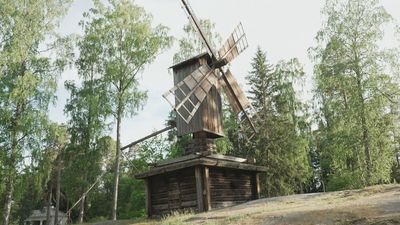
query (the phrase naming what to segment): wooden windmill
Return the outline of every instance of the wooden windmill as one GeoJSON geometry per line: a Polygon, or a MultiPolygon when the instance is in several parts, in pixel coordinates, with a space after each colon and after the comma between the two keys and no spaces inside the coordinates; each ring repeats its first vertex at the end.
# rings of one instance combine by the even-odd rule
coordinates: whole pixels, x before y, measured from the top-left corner
{"type": "Polygon", "coordinates": [[[193,144],[187,148],[186,154],[198,151],[212,151],[209,144],[214,139],[223,136],[221,109],[221,99],[220,92],[224,93],[230,105],[237,116],[242,129],[251,137],[256,131],[253,121],[255,115],[255,111],[230,70],[224,67],[233,60],[248,47],[248,42],[241,23],[235,29],[218,52],[215,51],[203,32],[198,20],[186,0],[182,0],[183,7],[194,29],[197,33],[207,51],[207,52],[177,64],[171,67],[174,73],[174,82],[175,86],[163,95],[173,108],[177,115],[176,121],[178,137],[188,134],[193,134],[193,144]]]}
{"type": "MultiPolygon", "coordinates": [[[[185,155],[179,158],[161,161],[155,164],[149,171],[135,175],[136,178],[145,180],[146,194],[146,208],[149,216],[156,216],[168,213],[175,210],[183,210],[206,211],[216,208],[228,206],[259,198],[260,191],[259,180],[259,173],[266,171],[266,168],[248,163],[246,159],[216,154],[213,140],[223,136],[222,123],[222,108],[220,92],[224,92],[233,110],[238,116],[239,121],[242,127],[252,134],[256,132],[253,121],[255,115],[254,110],[229,69],[223,68],[247,48],[248,44],[241,24],[235,29],[221,49],[217,53],[206,38],[195,15],[186,0],[181,0],[186,13],[193,27],[197,32],[207,50],[207,52],[186,60],[171,67],[174,73],[174,87],[162,96],[167,99],[177,114],[176,120],[173,124],[177,129],[178,136],[193,134],[193,141],[186,147],[185,155]]],[[[173,125],[129,145],[123,148],[127,148],[142,140],[164,131],[171,129],[173,125]]]]}

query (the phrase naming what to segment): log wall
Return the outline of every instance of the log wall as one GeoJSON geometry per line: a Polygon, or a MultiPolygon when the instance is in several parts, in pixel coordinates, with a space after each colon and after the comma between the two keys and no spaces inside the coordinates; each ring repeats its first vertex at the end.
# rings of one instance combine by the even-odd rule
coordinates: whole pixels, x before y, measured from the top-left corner
{"type": "Polygon", "coordinates": [[[256,174],[248,171],[227,169],[219,168],[209,168],[209,174],[211,198],[211,208],[217,208],[230,206],[242,203],[257,198],[256,195],[254,186],[256,185],[254,177],[256,176],[256,174]]]}
{"type": "Polygon", "coordinates": [[[186,210],[199,212],[224,207],[231,206],[255,199],[259,199],[259,184],[257,172],[251,171],[198,165],[196,166],[187,168],[164,174],[157,175],[147,178],[146,183],[146,209],[149,216],[156,215],[162,215],[167,214],[173,211],[186,210]]]}
{"type": "Polygon", "coordinates": [[[161,215],[169,213],[169,212],[183,209],[190,210],[197,210],[197,203],[196,186],[194,168],[187,168],[170,173],[161,175],[157,175],[149,178],[149,189],[150,193],[149,198],[151,205],[148,210],[150,215],[161,215]]]}

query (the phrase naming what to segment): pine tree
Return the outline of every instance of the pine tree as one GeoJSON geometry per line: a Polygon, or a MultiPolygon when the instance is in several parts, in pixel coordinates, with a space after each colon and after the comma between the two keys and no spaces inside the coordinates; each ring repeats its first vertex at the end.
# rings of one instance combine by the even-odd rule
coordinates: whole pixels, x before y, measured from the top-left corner
{"type": "Polygon", "coordinates": [[[302,67],[296,59],[288,61],[281,61],[274,67],[267,62],[265,54],[259,47],[252,61],[252,69],[247,77],[250,87],[250,98],[260,118],[257,124],[258,132],[254,141],[254,146],[248,146],[247,156],[256,158],[258,164],[263,165],[267,167],[267,173],[262,177],[263,189],[263,193],[269,196],[284,195],[296,192],[301,192],[305,189],[305,185],[309,178],[311,169],[308,156],[309,132],[306,109],[302,103],[298,100],[294,87],[296,82],[302,79],[304,73],[302,67]]]}
{"type": "Polygon", "coordinates": [[[261,112],[261,116],[263,116],[272,110],[272,103],[270,98],[269,98],[272,94],[272,84],[273,76],[272,74],[274,69],[272,65],[268,63],[266,57],[266,53],[262,51],[260,47],[258,47],[254,56],[251,63],[252,69],[249,74],[246,78],[250,87],[249,91],[250,95],[249,99],[251,100],[253,105],[258,112],[261,112]]]}

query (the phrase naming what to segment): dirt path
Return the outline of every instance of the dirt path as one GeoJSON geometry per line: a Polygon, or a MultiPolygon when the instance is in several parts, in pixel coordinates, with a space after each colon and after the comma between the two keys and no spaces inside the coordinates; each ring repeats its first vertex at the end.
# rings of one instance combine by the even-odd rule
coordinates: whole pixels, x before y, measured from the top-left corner
{"type": "Polygon", "coordinates": [[[236,206],[212,211],[207,213],[193,214],[181,214],[173,215],[160,221],[153,220],[137,221],[124,221],[109,223],[105,222],[94,225],[128,225],[132,224],[139,225],[170,225],[191,224],[198,225],[202,224],[207,225],[224,225],[233,224],[256,225],[365,225],[400,225],[400,185],[385,185],[371,187],[359,190],[324,193],[296,195],[282,197],[261,199],[236,206]]]}

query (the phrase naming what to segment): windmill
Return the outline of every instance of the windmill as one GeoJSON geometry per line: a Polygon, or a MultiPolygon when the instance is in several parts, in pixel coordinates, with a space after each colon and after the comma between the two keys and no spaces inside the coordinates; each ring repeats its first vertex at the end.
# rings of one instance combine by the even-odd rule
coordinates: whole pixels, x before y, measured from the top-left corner
{"type": "Polygon", "coordinates": [[[247,39],[241,23],[237,26],[218,52],[214,50],[202,29],[199,22],[192,9],[186,0],[181,0],[183,7],[192,26],[198,35],[207,51],[207,52],[173,66],[174,72],[174,80],[175,86],[168,91],[163,96],[173,108],[177,115],[177,121],[178,137],[189,133],[193,133],[193,137],[210,138],[217,138],[223,136],[222,129],[220,93],[224,93],[233,111],[237,116],[241,129],[251,138],[256,132],[253,120],[256,116],[255,110],[247,98],[230,70],[226,68],[226,65],[231,62],[248,47],[247,39]]]}
{"type": "Polygon", "coordinates": [[[260,189],[259,174],[267,171],[265,167],[254,165],[253,161],[237,157],[221,155],[214,151],[215,145],[214,140],[223,136],[222,125],[222,105],[220,92],[225,93],[227,99],[233,110],[237,115],[242,127],[252,134],[256,132],[253,119],[256,115],[254,110],[238,84],[231,71],[224,67],[247,48],[248,44],[241,24],[234,30],[220,50],[216,52],[206,38],[195,15],[186,0],[181,0],[185,11],[193,27],[198,34],[208,52],[203,53],[172,66],[174,81],[174,87],[162,96],[171,104],[177,115],[175,121],[168,127],[131,144],[123,148],[128,148],[143,140],[176,127],[177,135],[181,136],[191,134],[193,138],[185,150],[185,155],[176,158],[163,160],[152,165],[149,170],[135,175],[136,179],[143,179],[145,184],[146,202],[146,211],[148,216],[157,216],[164,215],[177,210],[188,210],[198,212],[229,206],[260,198],[260,189]]]}

